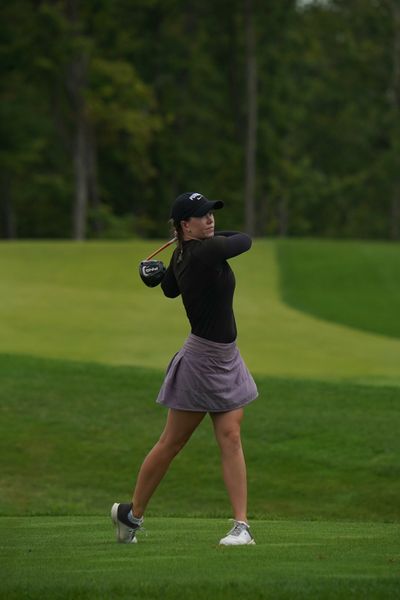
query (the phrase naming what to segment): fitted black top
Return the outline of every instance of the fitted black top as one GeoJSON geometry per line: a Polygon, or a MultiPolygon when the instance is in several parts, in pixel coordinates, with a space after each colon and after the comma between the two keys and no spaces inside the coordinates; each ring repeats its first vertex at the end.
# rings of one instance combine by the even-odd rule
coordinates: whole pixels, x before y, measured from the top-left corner
{"type": "Polygon", "coordinates": [[[181,294],[186,313],[191,325],[191,332],[195,335],[213,341],[221,343],[230,343],[236,339],[237,332],[233,309],[233,297],[235,286],[235,278],[227,260],[250,249],[252,242],[250,237],[244,233],[232,232],[218,232],[211,238],[203,240],[190,240],[183,242],[182,260],[179,260],[179,251],[177,247],[174,251],[170,263],[161,284],[164,293],[167,297],[174,298],[181,294]]]}

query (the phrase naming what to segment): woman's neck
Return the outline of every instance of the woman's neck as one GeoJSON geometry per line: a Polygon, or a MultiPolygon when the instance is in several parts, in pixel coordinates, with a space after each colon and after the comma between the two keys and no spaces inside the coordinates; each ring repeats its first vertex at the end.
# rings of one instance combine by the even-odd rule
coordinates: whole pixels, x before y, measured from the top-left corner
{"type": "Polygon", "coordinates": [[[195,237],[185,233],[184,236],[183,241],[188,241],[192,240],[201,241],[203,240],[200,238],[195,237]]]}

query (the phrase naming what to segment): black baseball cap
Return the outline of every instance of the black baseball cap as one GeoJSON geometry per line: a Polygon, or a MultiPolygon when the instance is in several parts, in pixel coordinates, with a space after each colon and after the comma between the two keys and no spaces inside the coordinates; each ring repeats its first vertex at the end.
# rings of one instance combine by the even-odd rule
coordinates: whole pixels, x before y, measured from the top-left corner
{"type": "Polygon", "coordinates": [[[219,200],[215,201],[211,201],[201,194],[196,192],[187,192],[178,196],[175,200],[171,210],[171,218],[176,222],[189,219],[191,217],[201,217],[205,215],[209,212],[223,207],[224,203],[219,200]]]}

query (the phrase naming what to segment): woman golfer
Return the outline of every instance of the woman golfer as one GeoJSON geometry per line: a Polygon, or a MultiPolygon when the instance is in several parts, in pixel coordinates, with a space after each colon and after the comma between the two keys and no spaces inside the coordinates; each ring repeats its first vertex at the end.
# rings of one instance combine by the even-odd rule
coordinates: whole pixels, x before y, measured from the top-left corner
{"type": "Polygon", "coordinates": [[[175,456],[179,453],[208,412],[212,420],[216,438],[220,448],[224,480],[233,509],[234,527],[219,542],[223,545],[255,544],[247,519],[247,491],[246,468],[240,437],[240,426],[243,415],[243,407],[255,399],[258,394],[255,382],[246,367],[235,343],[237,332],[232,306],[235,278],[227,260],[249,250],[252,241],[245,233],[221,232],[214,234],[214,210],[223,208],[223,201],[210,201],[200,193],[184,193],[175,200],[171,214],[178,241],[161,284],[165,296],[172,298],[181,295],[191,327],[191,332],[180,351],[174,356],[168,367],[157,401],[169,408],[166,425],[159,440],[146,457],[139,472],[131,504],[113,504],[111,512],[112,520],[116,528],[118,541],[125,543],[137,542],[135,533],[141,527],[146,506],[175,456]]]}

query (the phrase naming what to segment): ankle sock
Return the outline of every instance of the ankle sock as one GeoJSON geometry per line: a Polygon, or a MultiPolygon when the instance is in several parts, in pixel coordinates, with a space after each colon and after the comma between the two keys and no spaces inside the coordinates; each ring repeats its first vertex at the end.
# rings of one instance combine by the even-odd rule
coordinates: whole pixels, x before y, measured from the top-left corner
{"type": "Polygon", "coordinates": [[[138,518],[134,516],[131,509],[128,514],[127,517],[130,522],[137,527],[141,525],[142,521],[142,518],[138,518]]]}

